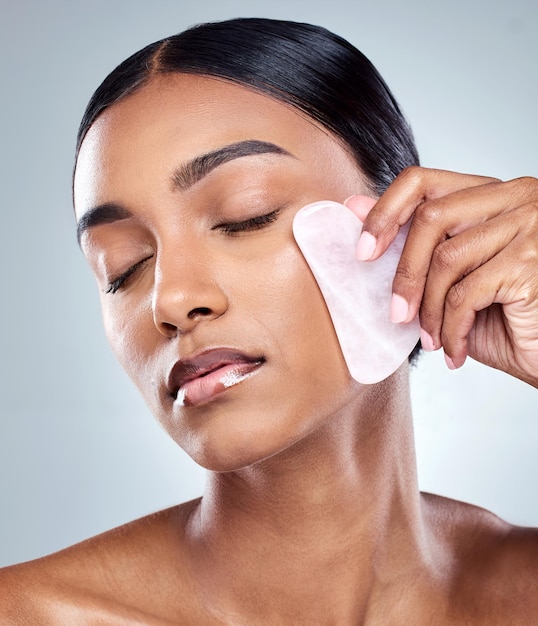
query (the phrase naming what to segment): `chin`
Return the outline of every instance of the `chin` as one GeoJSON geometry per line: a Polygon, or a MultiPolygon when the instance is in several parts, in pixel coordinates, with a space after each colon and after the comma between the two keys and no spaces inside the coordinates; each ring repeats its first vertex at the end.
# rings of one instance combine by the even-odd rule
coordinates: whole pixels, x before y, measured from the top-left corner
{"type": "Polygon", "coordinates": [[[261,462],[278,454],[294,445],[316,427],[310,415],[294,407],[281,407],[277,411],[272,407],[268,410],[260,410],[258,401],[257,411],[254,407],[220,406],[221,410],[199,411],[176,421],[173,428],[169,422],[165,428],[174,441],[198,464],[208,470],[215,472],[226,472],[237,471],[261,462]]]}
{"type": "Polygon", "coordinates": [[[169,436],[201,467],[214,472],[233,472],[258,464],[280,454],[296,445],[346,406],[351,398],[356,396],[358,383],[354,383],[347,374],[338,379],[335,375],[329,385],[323,376],[319,382],[301,386],[300,381],[290,382],[289,378],[267,380],[261,376],[256,376],[215,396],[208,402],[190,406],[160,404],[159,411],[154,413],[169,436]]]}
{"type": "Polygon", "coordinates": [[[270,449],[270,447],[257,445],[251,441],[249,446],[243,439],[243,436],[240,441],[221,440],[217,442],[210,441],[198,442],[193,449],[180,445],[197,464],[209,471],[221,473],[237,471],[246,468],[264,460],[279,452],[278,450],[270,449]]]}

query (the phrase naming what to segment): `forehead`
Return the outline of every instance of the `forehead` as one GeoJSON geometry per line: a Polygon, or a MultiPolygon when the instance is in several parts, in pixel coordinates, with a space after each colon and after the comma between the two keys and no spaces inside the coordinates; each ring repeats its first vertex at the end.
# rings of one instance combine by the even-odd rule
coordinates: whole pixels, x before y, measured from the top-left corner
{"type": "Polygon", "coordinates": [[[161,176],[168,167],[172,170],[180,164],[224,145],[250,139],[265,141],[279,145],[301,160],[307,159],[314,163],[335,156],[352,159],[331,133],[307,116],[290,105],[228,81],[195,75],[179,74],[168,74],[153,78],[147,85],[104,111],[93,124],[82,143],[75,174],[75,206],[77,214],[81,214],[89,204],[108,199],[110,194],[135,180],[139,183],[161,176]]]}

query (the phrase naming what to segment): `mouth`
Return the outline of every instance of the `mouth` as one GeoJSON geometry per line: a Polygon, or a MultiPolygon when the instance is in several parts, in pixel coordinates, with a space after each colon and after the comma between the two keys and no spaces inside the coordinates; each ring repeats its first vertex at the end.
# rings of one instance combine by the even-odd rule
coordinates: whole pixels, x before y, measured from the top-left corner
{"type": "Polygon", "coordinates": [[[224,349],[210,349],[190,359],[180,361],[175,364],[170,373],[168,384],[169,393],[175,403],[182,407],[195,406],[209,401],[229,388],[238,384],[255,374],[265,362],[265,358],[260,356],[252,357],[236,350],[224,349]]]}

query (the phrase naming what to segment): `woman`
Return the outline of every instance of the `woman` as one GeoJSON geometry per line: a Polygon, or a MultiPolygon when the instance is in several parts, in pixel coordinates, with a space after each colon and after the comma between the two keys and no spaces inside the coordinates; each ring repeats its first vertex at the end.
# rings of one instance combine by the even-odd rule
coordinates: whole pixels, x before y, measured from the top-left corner
{"type": "Polygon", "coordinates": [[[106,333],[118,357],[168,434],[210,472],[204,497],[145,518],[41,560],[6,569],[1,575],[0,617],[7,624],[531,624],[538,614],[538,540],[536,531],[512,527],[482,509],[418,492],[406,363],[379,385],[359,385],[348,374],[324,301],[291,233],[292,218],[303,205],[322,199],[345,201],[366,223],[356,254],[366,262],[381,256],[402,224],[414,218],[393,286],[392,319],[403,324],[420,314],[423,347],[428,350],[443,348],[450,368],[461,366],[467,355],[538,387],[537,180],[527,178],[504,183],[488,178],[420,169],[411,134],[390,92],[367,60],[343,40],[317,27],[267,20],[235,20],[191,30],[145,48],[116,69],[95,93],[80,126],[74,182],[74,199],[80,243],[99,283],[106,333]],[[382,196],[369,213],[362,196],[382,196]]]}

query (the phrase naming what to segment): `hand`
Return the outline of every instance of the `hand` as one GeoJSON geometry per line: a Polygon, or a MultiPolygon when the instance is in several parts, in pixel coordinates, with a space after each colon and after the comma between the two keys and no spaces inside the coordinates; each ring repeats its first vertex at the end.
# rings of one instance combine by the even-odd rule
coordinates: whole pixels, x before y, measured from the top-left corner
{"type": "Polygon", "coordinates": [[[467,355],[487,365],[504,371],[538,387],[538,179],[527,177],[504,182],[491,178],[413,167],[402,172],[369,212],[358,196],[345,201],[365,224],[357,249],[357,258],[374,260],[384,252],[396,235],[400,226],[413,219],[393,284],[391,316],[395,323],[409,322],[419,313],[423,348],[427,350],[444,349],[448,366],[452,369],[462,366],[467,355]]]}

